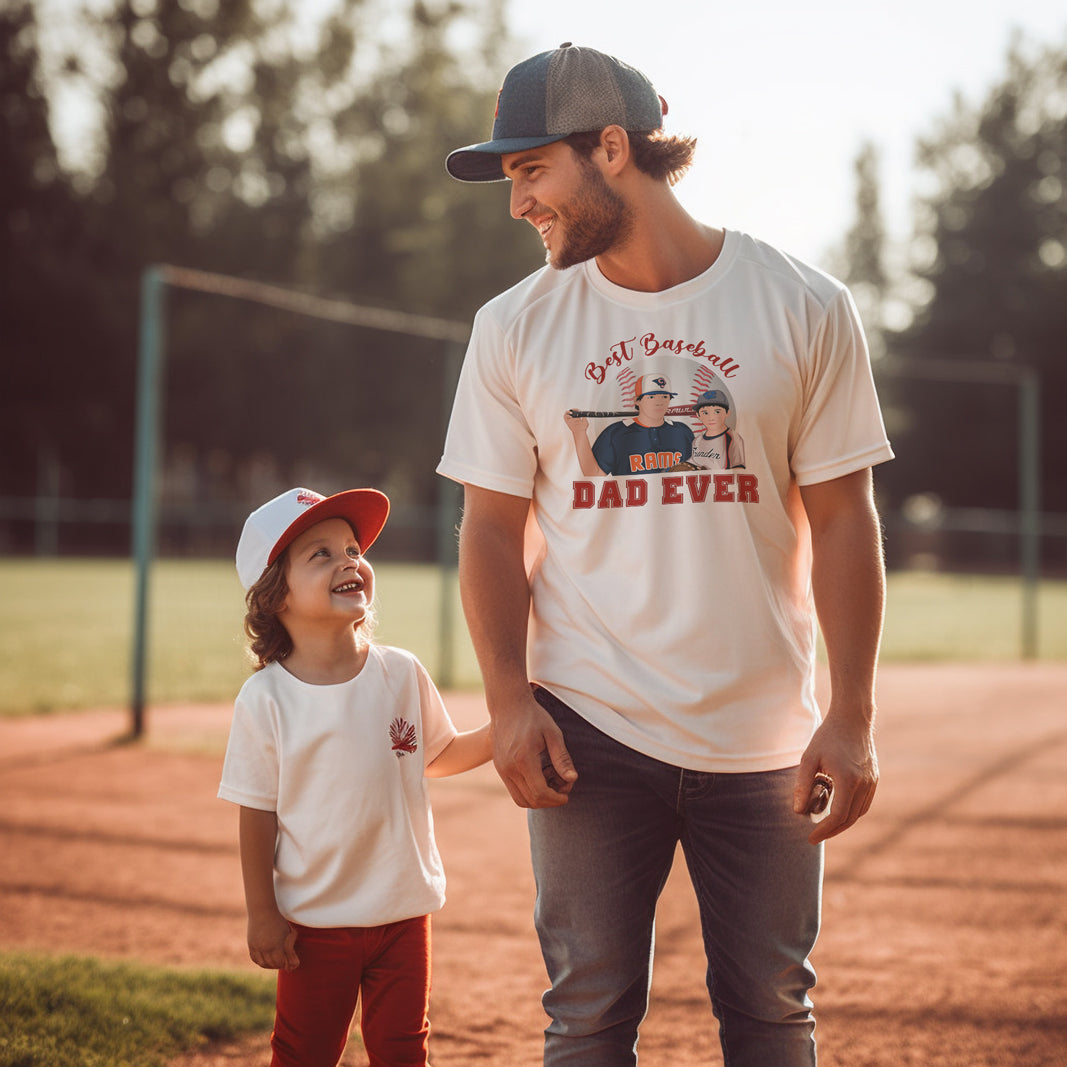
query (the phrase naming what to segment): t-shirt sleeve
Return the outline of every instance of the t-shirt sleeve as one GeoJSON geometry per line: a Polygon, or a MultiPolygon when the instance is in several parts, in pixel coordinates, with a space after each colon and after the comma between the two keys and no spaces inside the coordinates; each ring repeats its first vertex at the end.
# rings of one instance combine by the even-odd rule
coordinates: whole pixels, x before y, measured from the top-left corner
{"type": "Polygon", "coordinates": [[[516,496],[531,497],[537,467],[537,456],[535,438],[520,405],[514,374],[514,360],[503,329],[487,308],[482,308],[476,316],[459,380],[442,458],[437,468],[438,473],[457,481],[516,496]]]}
{"type": "Polygon", "coordinates": [[[250,692],[247,684],[239,695],[235,704],[220,785],[217,794],[219,798],[250,808],[272,811],[277,807],[279,766],[276,734],[267,703],[261,696],[250,692]]]}
{"type": "Polygon", "coordinates": [[[799,485],[815,484],[843,476],[892,458],[893,454],[887,438],[875,388],[867,345],[856,307],[847,289],[842,288],[831,300],[815,331],[807,356],[804,378],[804,406],[798,434],[791,451],[791,467],[799,485]]]}
{"type": "Polygon", "coordinates": [[[423,734],[424,764],[428,766],[456,736],[458,732],[449,715],[438,690],[430,675],[416,658],[414,664],[417,676],[423,734]]]}

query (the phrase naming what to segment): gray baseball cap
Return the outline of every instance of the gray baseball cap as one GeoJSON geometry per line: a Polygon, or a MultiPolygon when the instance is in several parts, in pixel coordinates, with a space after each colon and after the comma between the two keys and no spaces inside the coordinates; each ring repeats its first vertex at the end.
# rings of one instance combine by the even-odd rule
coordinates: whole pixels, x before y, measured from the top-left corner
{"type": "Polygon", "coordinates": [[[567,42],[555,50],[541,53],[514,66],[507,74],[499,93],[491,140],[455,150],[448,155],[445,166],[452,177],[469,182],[505,180],[499,156],[556,142],[574,133],[598,130],[615,124],[630,132],[660,129],[667,106],[644,74],[615,58],[588,47],[580,47],[567,42]]]}
{"type": "Polygon", "coordinates": [[[693,406],[693,411],[696,412],[701,408],[707,406],[719,406],[725,408],[728,412],[730,409],[730,403],[728,398],[722,390],[713,389],[715,390],[704,391],[697,399],[693,406]]]}

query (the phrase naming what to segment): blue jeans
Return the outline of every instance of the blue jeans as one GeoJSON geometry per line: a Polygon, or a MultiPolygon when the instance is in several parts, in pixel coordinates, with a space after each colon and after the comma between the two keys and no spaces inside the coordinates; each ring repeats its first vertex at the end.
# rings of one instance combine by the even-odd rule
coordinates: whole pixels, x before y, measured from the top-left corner
{"type": "Polygon", "coordinates": [[[810,1067],[815,1064],[814,1022],[808,991],[816,979],[808,959],[819,930],[823,847],[809,845],[810,820],[792,813],[794,769],[757,773],[709,773],[680,769],[629,749],[603,734],[542,688],[536,697],[559,724],[579,775],[567,805],[528,812],[536,893],[535,921],[551,985],[542,1002],[551,1021],[545,1032],[545,1067],[621,1067],[637,1063],[638,1026],[647,1009],[652,970],[655,910],[680,841],[699,905],[711,1003],[718,1022],[725,1067],[810,1067]]]}

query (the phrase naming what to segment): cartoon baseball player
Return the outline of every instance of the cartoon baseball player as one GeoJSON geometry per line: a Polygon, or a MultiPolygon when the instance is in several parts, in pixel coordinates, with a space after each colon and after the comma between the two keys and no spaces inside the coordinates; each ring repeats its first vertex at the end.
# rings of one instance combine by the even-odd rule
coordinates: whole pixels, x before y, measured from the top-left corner
{"type": "Polygon", "coordinates": [[[686,425],[665,418],[671,399],[677,395],[671,389],[670,380],[660,373],[638,377],[635,386],[636,417],[613,422],[601,432],[590,447],[587,434],[588,419],[566,412],[565,420],[573,435],[582,473],[587,476],[618,476],[669,470],[689,457],[694,439],[693,431],[686,425]]]}
{"type": "Polygon", "coordinates": [[[704,427],[704,432],[695,437],[688,463],[696,469],[724,469],[745,467],[744,449],[741,437],[734,430],[727,428],[727,421],[730,411],[730,403],[725,391],[714,389],[703,392],[698,398],[692,409],[704,427]]]}

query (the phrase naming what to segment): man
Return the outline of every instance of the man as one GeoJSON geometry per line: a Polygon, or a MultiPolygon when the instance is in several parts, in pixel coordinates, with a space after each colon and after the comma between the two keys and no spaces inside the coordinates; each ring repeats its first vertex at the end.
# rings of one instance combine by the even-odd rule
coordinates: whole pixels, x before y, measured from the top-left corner
{"type": "Polygon", "coordinates": [[[574,437],[576,450],[583,474],[598,476],[669,470],[690,455],[694,437],[693,431],[684,424],[671,421],[666,418],[670,402],[677,394],[670,391],[670,382],[664,375],[642,375],[635,384],[635,417],[612,423],[601,432],[590,447],[587,434],[588,419],[566,411],[564,418],[574,437]]]}
{"type": "Polygon", "coordinates": [[[809,955],[818,930],[823,843],[866,813],[876,787],[874,676],[883,609],[883,563],[869,467],[890,457],[855,306],[840,283],[741,233],[705,226],[684,212],[670,187],[691,163],[693,141],[661,134],[665,105],[642,73],[592,49],[564,45],[518,64],[505,78],[490,141],[452,152],[447,169],[461,181],[511,180],[511,215],[536,227],[549,265],[487,304],[476,318],[439,471],[466,486],[459,561],[462,597],[493,721],[495,765],[516,803],[527,808],[537,892],[535,919],[549,976],[544,1064],[604,1067],[635,1063],[638,1026],[647,1006],[655,906],[680,841],[700,908],[709,991],[731,1067],[793,1067],[815,1063],[809,955]],[[654,356],[655,370],[695,400],[715,374],[746,416],[746,470],[585,477],[561,410],[605,410],[654,356]],[[816,608],[827,648],[832,695],[824,716],[813,699],[816,608]],[[805,813],[818,774],[830,775],[835,787],[829,815],[814,826],[805,813]],[[729,626],[707,626],[708,599],[731,605],[729,626]]]}

